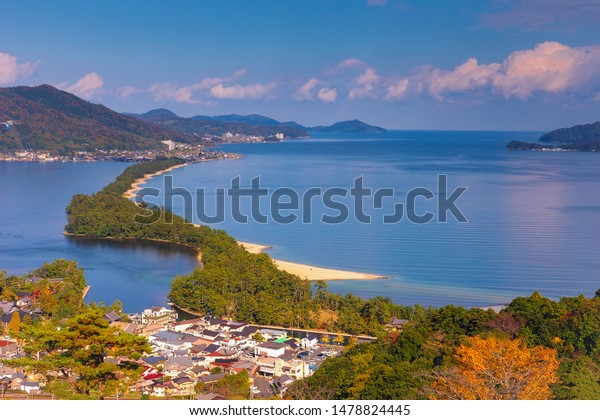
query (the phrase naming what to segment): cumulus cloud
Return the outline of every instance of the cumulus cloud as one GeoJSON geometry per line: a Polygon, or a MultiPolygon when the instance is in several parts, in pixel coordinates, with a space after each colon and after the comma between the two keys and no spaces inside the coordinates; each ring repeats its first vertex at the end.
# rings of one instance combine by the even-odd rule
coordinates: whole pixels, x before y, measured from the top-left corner
{"type": "Polygon", "coordinates": [[[319,100],[323,102],[334,102],[337,98],[337,89],[335,88],[324,86],[324,82],[315,78],[311,78],[306,83],[296,90],[292,97],[295,100],[302,101],[315,100],[319,100]]]}
{"type": "Polygon", "coordinates": [[[483,91],[502,95],[506,99],[516,98],[524,101],[537,93],[558,94],[568,92],[583,93],[588,92],[600,83],[600,46],[593,46],[573,48],[557,42],[542,42],[531,49],[512,52],[507,58],[500,63],[482,64],[475,58],[471,58],[451,70],[428,67],[421,68],[404,82],[389,85],[385,99],[391,100],[403,98],[409,90],[416,93],[426,92],[438,100],[445,100],[449,97],[470,92],[483,91]]]}
{"type": "Polygon", "coordinates": [[[193,95],[199,92],[209,92],[213,88],[224,83],[236,81],[246,73],[246,69],[239,69],[231,75],[225,78],[213,77],[204,78],[198,82],[190,85],[182,86],[181,87],[171,82],[153,84],[148,90],[154,97],[155,101],[172,100],[179,103],[198,104],[204,102],[193,95]]]}
{"type": "Polygon", "coordinates": [[[337,90],[334,88],[326,88],[326,87],[320,89],[317,94],[318,99],[324,102],[335,102],[337,98],[337,90]]]}
{"type": "MultiPolygon", "coordinates": [[[[512,53],[504,62],[500,71],[492,77],[492,84],[507,98],[514,96],[521,99],[525,99],[537,91],[556,93],[563,92],[578,84],[587,64],[595,61],[598,65],[598,56],[594,61],[594,52],[589,49],[577,49],[555,42],[545,42],[535,46],[533,50],[517,51],[512,53]]],[[[600,66],[595,69],[600,72],[600,66]]]]}
{"type": "Polygon", "coordinates": [[[381,78],[376,72],[374,68],[367,68],[364,73],[363,73],[354,80],[354,87],[350,89],[348,94],[348,98],[352,100],[367,97],[374,97],[375,95],[374,91],[375,87],[379,82],[381,78]]]}
{"type": "Polygon", "coordinates": [[[277,82],[274,81],[267,84],[260,84],[260,83],[245,85],[239,85],[239,84],[227,86],[221,83],[214,86],[210,89],[211,96],[217,99],[231,99],[235,100],[252,99],[263,99],[277,86],[277,82]]]}
{"type": "Polygon", "coordinates": [[[310,100],[314,99],[314,92],[315,88],[319,85],[320,81],[315,78],[310,78],[306,83],[296,90],[293,96],[293,99],[301,101],[306,100],[310,100]]]}
{"type": "Polygon", "coordinates": [[[399,81],[389,84],[386,90],[385,100],[396,100],[401,99],[405,97],[408,91],[409,84],[409,80],[405,78],[399,81]]]}
{"type": "Polygon", "coordinates": [[[117,95],[122,99],[128,99],[131,95],[141,93],[143,92],[143,90],[130,86],[122,86],[124,87],[117,88],[116,91],[117,95]]]}
{"type": "Polygon", "coordinates": [[[332,76],[340,74],[352,69],[363,69],[368,67],[366,63],[356,58],[348,58],[340,62],[334,67],[326,71],[325,74],[327,76],[332,76]]]}
{"type": "Polygon", "coordinates": [[[478,88],[484,86],[489,83],[492,77],[497,74],[501,67],[500,64],[494,63],[487,65],[480,65],[476,58],[470,58],[464,63],[458,66],[451,71],[435,69],[430,73],[429,88],[431,95],[441,100],[446,92],[461,92],[478,88]]]}
{"type": "Polygon", "coordinates": [[[104,85],[103,79],[98,73],[92,72],[85,75],[80,79],[72,85],[68,86],[63,90],[65,90],[84,99],[90,99],[96,95],[100,91],[104,85]]]}
{"type": "Polygon", "coordinates": [[[0,84],[6,84],[14,82],[20,79],[24,79],[32,74],[38,66],[39,62],[31,62],[20,64],[19,65],[17,57],[4,53],[0,53],[0,84]]]}

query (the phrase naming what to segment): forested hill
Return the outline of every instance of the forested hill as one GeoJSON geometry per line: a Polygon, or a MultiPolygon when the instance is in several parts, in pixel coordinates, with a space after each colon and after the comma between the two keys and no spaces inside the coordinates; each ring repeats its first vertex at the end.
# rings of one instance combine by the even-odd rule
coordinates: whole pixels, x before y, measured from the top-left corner
{"type": "Polygon", "coordinates": [[[251,116],[236,118],[229,116],[218,117],[198,116],[190,118],[181,117],[169,110],[165,109],[155,109],[143,114],[126,114],[136,118],[141,121],[147,122],[158,127],[169,129],[187,135],[192,135],[198,137],[221,137],[228,133],[252,136],[267,137],[273,136],[280,132],[289,138],[305,137],[308,135],[304,128],[297,126],[290,126],[283,123],[274,124],[273,121],[265,117],[255,119],[251,116]]]}
{"type": "Polygon", "coordinates": [[[600,151],[600,120],[598,122],[557,129],[544,134],[539,139],[540,143],[526,143],[515,141],[511,142],[507,145],[507,149],[512,150],[528,150],[555,149],[577,151],[591,151],[595,152],[600,151]]]}
{"type": "Polygon", "coordinates": [[[212,116],[199,115],[189,118],[181,117],[167,109],[155,109],[143,114],[127,114],[149,123],[183,133],[201,137],[206,136],[224,136],[226,132],[267,137],[280,133],[289,138],[296,138],[307,137],[311,132],[320,133],[359,133],[374,134],[387,132],[384,128],[373,126],[358,120],[342,121],[327,126],[305,127],[293,121],[281,122],[271,118],[257,114],[245,115],[232,114],[228,115],[212,116]]]}
{"type": "Polygon", "coordinates": [[[196,138],[142,122],[132,117],[120,114],[102,105],[88,102],[74,95],[49,85],[42,85],[35,87],[22,86],[0,89],[0,149],[8,150],[16,149],[51,150],[57,151],[110,149],[135,150],[157,147],[161,141],[169,139],[184,142],[197,142],[196,138]]]}
{"type": "Polygon", "coordinates": [[[578,125],[567,128],[561,128],[547,133],[541,136],[539,140],[544,143],[575,143],[579,144],[588,143],[595,143],[600,144],[600,121],[590,124],[578,125]]]}

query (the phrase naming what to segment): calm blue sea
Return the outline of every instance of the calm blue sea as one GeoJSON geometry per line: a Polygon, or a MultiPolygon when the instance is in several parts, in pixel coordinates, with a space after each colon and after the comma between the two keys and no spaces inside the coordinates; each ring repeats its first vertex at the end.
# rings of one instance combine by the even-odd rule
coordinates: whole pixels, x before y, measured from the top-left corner
{"type": "MultiPolygon", "coordinates": [[[[331,290],[366,297],[383,295],[403,304],[479,306],[506,303],[516,296],[529,294],[536,290],[551,298],[579,294],[592,295],[600,287],[597,251],[600,240],[600,154],[505,151],[509,140],[534,141],[541,133],[523,132],[484,132],[402,131],[373,136],[320,137],[269,144],[223,145],[223,150],[242,154],[244,158],[196,164],[171,172],[174,186],[191,190],[205,188],[207,214],[214,214],[216,190],[230,187],[233,178],[239,177],[242,187],[249,187],[252,178],[260,177],[260,185],[272,191],[286,186],[301,194],[310,188],[350,188],[358,176],[368,188],[393,188],[396,197],[385,199],[383,209],[374,209],[367,199],[364,203],[372,223],[361,223],[353,217],[341,224],[326,224],[319,221],[322,214],[336,215],[313,200],[312,223],[279,224],[270,219],[268,197],[261,199],[259,209],[269,217],[267,223],[233,221],[227,198],[225,220],[213,227],[223,228],[239,240],[271,245],[272,257],[322,266],[387,275],[389,279],[374,281],[330,281],[331,290]],[[457,187],[468,188],[456,203],[469,222],[459,224],[450,214],[447,223],[415,224],[406,219],[394,224],[383,224],[383,215],[391,212],[395,202],[403,202],[411,189],[422,187],[433,190],[434,200],[418,199],[416,213],[436,212],[437,174],[447,174],[449,194],[457,187]]],[[[75,259],[83,265],[92,287],[90,299],[107,301],[120,298],[129,312],[164,301],[172,275],[190,272],[194,265],[194,257],[168,247],[71,240],[60,235],[65,222],[64,208],[73,193],[96,191],[122,171],[124,165],[113,163],[39,164],[0,162],[0,194],[6,202],[0,208],[0,266],[18,274],[59,256],[75,259]]],[[[184,216],[184,200],[175,196],[172,209],[184,216]]],[[[148,186],[164,190],[164,176],[149,181],[148,186]]],[[[242,200],[242,211],[251,213],[249,200],[242,200]]]]}

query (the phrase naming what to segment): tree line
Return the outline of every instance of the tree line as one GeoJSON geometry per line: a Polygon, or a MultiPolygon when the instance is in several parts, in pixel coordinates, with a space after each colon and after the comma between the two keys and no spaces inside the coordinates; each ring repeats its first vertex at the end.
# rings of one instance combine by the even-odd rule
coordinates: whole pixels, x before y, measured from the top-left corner
{"type": "Polygon", "coordinates": [[[298,399],[523,399],[600,399],[600,289],[594,297],[565,297],[557,301],[546,298],[536,292],[529,297],[518,297],[499,313],[453,306],[426,309],[416,306],[408,316],[410,321],[400,333],[391,333],[373,343],[359,344],[349,349],[339,358],[326,360],[312,377],[294,384],[288,392],[288,397],[298,399]]]}

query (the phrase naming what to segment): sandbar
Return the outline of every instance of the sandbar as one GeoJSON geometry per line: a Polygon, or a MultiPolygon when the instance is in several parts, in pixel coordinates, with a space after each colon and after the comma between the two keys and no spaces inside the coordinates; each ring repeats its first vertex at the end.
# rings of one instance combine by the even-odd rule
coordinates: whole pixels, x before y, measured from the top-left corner
{"type": "Polygon", "coordinates": [[[148,174],[141,178],[137,178],[131,185],[130,189],[124,192],[122,196],[128,199],[132,199],[136,197],[137,193],[141,188],[141,185],[145,184],[149,180],[154,177],[173,170],[179,168],[189,165],[186,163],[182,163],[184,164],[175,165],[166,169],[162,170],[149,174],[148,174]]]}
{"type": "MultiPolygon", "coordinates": [[[[371,280],[384,279],[389,277],[374,274],[326,268],[276,259],[273,259],[273,261],[279,269],[283,270],[307,280],[312,281],[317,281],[321,280],[325,281],[340,280],[371,280]]],[[[262,252],[267,249],[271,248],[270,246],[243,242],[237,242],[249,252],[257,254],[262,252]]]]}
{"type": "MultiPolygon", "coordinates": [[[[353,280],[371,280],[384,279],[388,278],[387,276],[351,271],[326,268],[276,259],[272,260],[278,268],[307,280],[312,281],[353,280]]],[[[123,197],[133,199],[141,188],[149,179],[175,169],[186,166],[187,162],[153,173],[137,179],[132,184],[130,189],[123,193],[123,197]]],[[[249,252],[255,254],[262,253],[271,246],[238,241],[238,244],[245,248],[249,252]]],[[[201,264],[201,251],[198,254],[198,263],[201,264]]],[[[201,226],[195,224],[194,226],[201,226]]]]}

